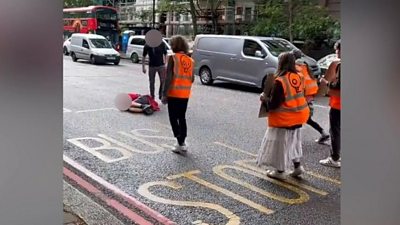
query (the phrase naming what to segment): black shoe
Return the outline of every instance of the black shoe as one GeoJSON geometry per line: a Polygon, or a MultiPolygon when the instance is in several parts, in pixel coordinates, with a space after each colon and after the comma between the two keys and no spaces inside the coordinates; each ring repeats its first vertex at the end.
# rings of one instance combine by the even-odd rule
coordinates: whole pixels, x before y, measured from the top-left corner
{"type": "Polygon", "coordinates": [[[322,134],[320,138],[315,141],[320,144],[325,144],[325,143],[330,137],[330,135],[326,134],[322,134]]]}

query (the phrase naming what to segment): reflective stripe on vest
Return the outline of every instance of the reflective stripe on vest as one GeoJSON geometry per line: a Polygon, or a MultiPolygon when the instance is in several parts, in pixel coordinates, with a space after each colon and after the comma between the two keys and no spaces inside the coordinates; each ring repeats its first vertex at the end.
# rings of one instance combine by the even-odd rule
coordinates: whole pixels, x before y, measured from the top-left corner
{"type": "Polygon", "coordinates": [[[193,59],[188,56],[184,54],[178,53],[177,53],[172,56],[173,57],[174,65],[174,72],[170,87],[168,92],[168,96],[170,97],[185,98],[189,98],[190,96],[190,92],[192,84],[193,72],[193,63],[194,65],[193,59]]]}
{"type": "Polygon", "coordinates": [[[296,64],[296,69],[304,76],[305,80],[305,95],[308,96],[314,95],[318,93],[318,85],[316,80],[312,79],[310,73],[309,75],[308,66],[305,64],[296,64]]]}
{"type": "Polygon", "coordinates": [[[304,93],[305,89],[304,78],[303,76],[295,73],[288,73],[285,75],[277,78],[276,80],[280,82],[284,90],[285,100],[278,109],[271,110],[268,117],[268,122],[269,126],[274,127],[289,127],[304,124],[308,120],[309,114],[309,109],[304,93]]]}

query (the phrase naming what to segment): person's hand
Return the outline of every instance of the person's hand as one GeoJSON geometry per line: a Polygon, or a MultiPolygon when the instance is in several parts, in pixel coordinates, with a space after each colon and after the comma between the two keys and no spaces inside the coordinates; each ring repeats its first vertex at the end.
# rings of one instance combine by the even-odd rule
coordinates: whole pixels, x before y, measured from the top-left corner
{"type": "Polygon", "coordinates": [[[321,78],[320,81],[321,84],[327,85],[329,83],[325,78],[321,78]]]}
{"type": "Polygon", "coordinates": [[[265,101],[265,96],[263,91],[260,95],[260,101],[263,101],[261,102],[265,101]]]}
{"type": "Polygon", "coordinates": [[[146,72],[146,67],[144,66],[142,67],[142,71],[145,75],[147,71],[146,72]]]}
{"type": "Polygon", "coordinates": [[[162,104],[164,104],[164,105],[168,103],[166,95],[165,97],[164,95],[161,99],[162,104]]]}

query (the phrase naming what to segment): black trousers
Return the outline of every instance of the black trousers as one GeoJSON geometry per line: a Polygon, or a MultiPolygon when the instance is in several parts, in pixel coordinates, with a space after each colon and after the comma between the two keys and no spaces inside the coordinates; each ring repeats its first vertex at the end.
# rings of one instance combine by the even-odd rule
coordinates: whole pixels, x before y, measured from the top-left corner
{"type": "Polygon", "coordinates": [[[339,110],[332,108],[331,107],[329,115],[330,125],[331,145],[332,146],[331,151],[331,156],[333,160],[337,161],[340,157],[340,114],[341,114],[340,110],[339,110]]]}
{"type": "Polygon", "coordinates": [[[165,79],[165,68],[164,66],[161,66],[157,67],[149,67],[149,84],[150,94],[154,99],[155,97],[155,81],[156,73],[158,73],[160,81],[159,93],[159,97],[161,100],[162,93],[162,89],[165,79]]]}
{"type": "Polygon", "coordinates": [[[307,121],[308,126],[309,125],[316,130],[321,134],[323,133],[323,129],[316,121],[312,120],[312,117],[310,116],[307,121]]]}
{"type": "Polygon", "coordinates": [[[169,118],[172,129],[174,135],[177,139],[178,143],[181,145],[184,143],[187,136],[187,131],[186,116],[185,118],[189,99],[168,97],[168,108],[169,118]]]}
{"type": "Polygon", "coordinates": [[[322,135],[323,131],[323,129],[317,122],[312,119],[313,114],[314,112],[314,108],[312,100],[311,102],[308,103],[308,104],[310,111],[310,115],[307,121],[308,126],[309,125],[316,130],[322,135]]]}

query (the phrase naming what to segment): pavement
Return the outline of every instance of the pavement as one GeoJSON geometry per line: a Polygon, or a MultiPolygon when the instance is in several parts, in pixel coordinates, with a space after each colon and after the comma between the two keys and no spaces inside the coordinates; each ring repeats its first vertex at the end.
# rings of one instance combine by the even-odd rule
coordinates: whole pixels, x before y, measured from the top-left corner
{"type": "MultiPolygon", "coordinates": [[[[174,154],[169,150],[175,143],[169,124],[166,106],[160,105],[161,111],[149,116],[118,111],[114,107],[114,99],[117,94],[131,92],[148,94],[148,77],[141,72],[141,64],[134,64],[124,59],[119,66],[109,65],[92,65],[84,61],[72,62],[69,56],[64,58],[64,204],[71,206],[74,212],[86,221],[87,225],[96,224],[190,224],[240,224],[251,225],[260,224],[333,225],[340,224],[340,169],[323,167],[317,162],[329,154],[329,146],[316,144],[314,140],[318,137],[318,133],[306,125],[303,130],[303,164],[308,172],[299,179],[291,179],[281,182],[265,177],[265,168],[257,168],[253,163],[266,128],[265,118],[257,118],[259,107],[259,89],[218,82],[211,86],[202,85],[197,76],[193,88],[193,95],[189,102],[187,114],[189,152],[185,155],[174,154]]],[[[316,102],[316,107],[314,119],[327,129],[328,125],[328,98],[319,98],[316,102]]]]}
{"type": "Polygon", "coordinates": [[[70,207],[64,205],[64,210],[63,208],[64,215],[63,224],[66,225],[88,225],[83,220],[70,209],[70,207]]]}

